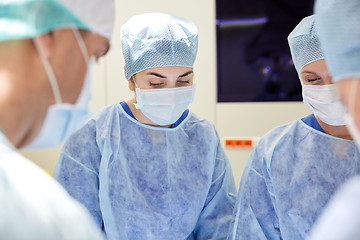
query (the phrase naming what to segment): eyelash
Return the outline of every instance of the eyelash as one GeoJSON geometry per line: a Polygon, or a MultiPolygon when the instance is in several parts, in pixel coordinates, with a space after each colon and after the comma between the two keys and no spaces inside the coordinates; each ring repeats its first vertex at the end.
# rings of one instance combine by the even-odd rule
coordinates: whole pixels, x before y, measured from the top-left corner
{"type": "MultiPolygon", "coordinates": [[[[163,83],[150,83],[150,86],[155,87],[159,87],[165,84],[163,83]]],[[[188,81],[177,81],[178,84],[187,84],[191,82],[187,80],[188,81]]]]}
{"type": "Polygon", "coordinates": [[[308,82],[313,82],[321,79],[319,78],[315,78],[313,79],[308,79],[308,82]]]}
{"type": "Polygon", "coordinates": [[[150,86],[153,86],[158,87],[163,85],[163,83],[150,83],[150,86]]]}

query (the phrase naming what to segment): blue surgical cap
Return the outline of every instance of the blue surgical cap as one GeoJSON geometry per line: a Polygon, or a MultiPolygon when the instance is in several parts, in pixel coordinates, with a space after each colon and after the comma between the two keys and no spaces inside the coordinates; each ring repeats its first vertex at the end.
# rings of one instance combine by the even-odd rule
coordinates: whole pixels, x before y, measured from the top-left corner
{"type": "Polygon", "coordinates": [[[108,38],[111,37],[114,21],[114,14],[113,12],[114,4],[113,0],[91,0],[93,1],[82,0],[0,0],[0,42],[3,41],[30,38],[46,33],[59,28],[79,28],[97,33],[108,38]]]}
{"type": "Polygon", "coordinates": [[[328,66],[334,82],[346,78],[360,78],[360,0],[317,0],[315,6],[316,18],[318,31],[321,44],[326,57],[328,66]]]}
{"type": "Polygon", "coordinates": [[[301,70],[304,66],[308,64],[325,58],[323,53],[320,47],[320,43],[318,37],[317,31],[314,24],[315,16],[311,15],[303,19],[294,29],[288,36],[288,41],[294,65],[300,77],[301,70]]]}
{"type": "Polygon", "coordinates": [[[127,81],[135,74],[144,70],[157,67],[174,66],[178,66],[193,67],[197,52],[198,44],[198,34],[197,27],[191,21],[168,14],[160,13],[146,13],[148,14],[136,15],[130,18],[121,28],[121,37],[122,47],[125,63],[125,74],[127,81]]]}

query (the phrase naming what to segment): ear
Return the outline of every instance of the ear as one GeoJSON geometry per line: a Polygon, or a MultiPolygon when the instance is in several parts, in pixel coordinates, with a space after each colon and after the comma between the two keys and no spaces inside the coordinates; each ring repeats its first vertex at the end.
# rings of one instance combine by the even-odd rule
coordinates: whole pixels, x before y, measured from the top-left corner
{"type": "Polygon", "coordinates": [[[50,32],[45,34],[37,36],[35,38],[39,46],[42,50],[45,55],[48,59],[52,56],[54,43],[54,36],[53,32],[50,32]]]}
{"type": "Polygon", "coordinates": [[[129,84],[129,88],[131,91],[135,91],[135,85],[133,81],[132,77],[128,80],[129,84]]]}

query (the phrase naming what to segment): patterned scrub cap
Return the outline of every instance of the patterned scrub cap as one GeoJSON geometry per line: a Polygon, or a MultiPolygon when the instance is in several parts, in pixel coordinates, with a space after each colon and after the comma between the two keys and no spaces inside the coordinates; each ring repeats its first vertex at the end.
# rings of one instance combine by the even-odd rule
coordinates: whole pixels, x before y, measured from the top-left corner
{"type": "Polygon", "coordinates": [[[157,67],[174,66],[178,66],[193,67],[197,52],[198,46],[198,34],[197,27],[191,21],[178,17],[163,13],[146,13],[148,14],[136,15],[130,18],[121,28],[121,39],[123,54],[125,62],[124,68],[127,81],[135,74],[144,70],[157,67]]]}
{"type": "Polygon", "coordinates": [[[288,36],[288,41],[294,65],[300,77],[301,70],[304,66],[308,64],[325,58],[321,48],[320,49],[320,44],[317,32],[315,26],[315,15],[310,15],[312,16],[305,17],[294,29],[288,36]]]}
{"type": "Polygon", "coordinates": [[[345,78],[360,78],[360,0],[317,0],[315,5],[316,19],[319,36],[322,48],[326,57],[328,66],[334,82],[338,81],[345,78]]]}

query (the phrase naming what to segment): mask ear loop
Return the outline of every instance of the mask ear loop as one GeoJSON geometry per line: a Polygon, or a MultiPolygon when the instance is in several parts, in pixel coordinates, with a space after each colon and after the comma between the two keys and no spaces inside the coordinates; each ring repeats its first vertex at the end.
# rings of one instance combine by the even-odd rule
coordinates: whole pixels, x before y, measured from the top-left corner
{"type": "Polygon", "coordinates": [[[86,93],[86,89],[88,89],[89,92],[90,90],[90,82],[88,78],[89,71],[93,62],[95,61],[95,57],[94,56],[90,58],[86,45],[80,32],[79,29],[75,28],[72,28],[73,32],[78,44],[84,59],[85,63],[87,67],[87,71],[85,76],[85,80],[83,83],[82,89],[78,98],[76,102],[76,104],[83,101],[84,98],[86,93]]]}
{"type": "Polygon", "coordinates": [[[33,39],[33,40],[35,47],[37,50],[39,54],[41,60],[43,64],[45,70],[47,74],[54,96],[55,102],[58,103],[62,103],[62,100],[59,88],[55,75],[51,66],[49,62],[41,48],[36,38],[33,39]]]}
{"type": "Polygon", "coordinates": [[[90,55],[89,57],[88,51],[86,47],[85,43],[78,29],[76,28],[71,29],[73,30],[75,37],[76,38],[82,54],[84,58],[86,64],[88,64],[88,63],[90,59],[90,55]]]}
{"type": "Polygon", "coordinates": [[[138,84],[136,83],[134,75],[131,77],[131,79],[133,82],[136,88],[140,88],[136,85],[138,84]]]}
{"type": "MultiPolygon", "coordinates": [[[[141,89],[137,86],[134,75],[131,77],[131,82],[132,80],[136,88],[140,90],[141,89]]],[[[138,103],[137,101],[137,103],[133,103],[136,109],[141,109],[143,105],[138,103]]],[[[134,92],[136,97],[136,90],[134,92]]],[[[136,100],[138,100],[137,97],[136,100]]]]}

